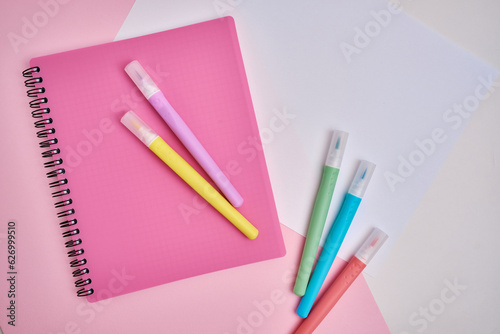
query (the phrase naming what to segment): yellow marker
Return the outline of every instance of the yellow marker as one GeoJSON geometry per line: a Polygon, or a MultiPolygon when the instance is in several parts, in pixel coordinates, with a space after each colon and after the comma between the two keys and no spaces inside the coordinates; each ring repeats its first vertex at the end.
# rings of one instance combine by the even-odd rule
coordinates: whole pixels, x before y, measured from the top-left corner
{"type": "Polygon", "coordinates": [[[258,230],[244,217],[212,186],[193,168],[180,156],[157,134],[141,119],[132,111],[129,111],[121,118],[121,122],[152,151],[174,171],[179,176],[209,203],[225,217],[246,236],[250,239],[255,239],[258,234],[258,230]]]}

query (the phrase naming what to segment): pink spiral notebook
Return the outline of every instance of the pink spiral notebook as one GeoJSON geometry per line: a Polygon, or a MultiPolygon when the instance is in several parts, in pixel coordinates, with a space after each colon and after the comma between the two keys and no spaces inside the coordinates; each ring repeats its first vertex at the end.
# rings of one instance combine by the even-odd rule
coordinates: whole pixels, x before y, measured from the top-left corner
{"type": "Polygon", "coordinates": [[[215,271],[283,256],[285,250],[233,19],[226,17],[145,36],[32,59],[25,73],[32,112],[49,182],[71,267],[68,279],[74,276],[77,293],[92,302],[182,279],[215,271]],[[204,177],[209,178],[137,89],[123,69],[133,59],[138,59],[151,75],[172,105],[185,121],[244,198],[244,203],[238,210],[260,230],[256,240],[248,239],[188,186],[120,123],[121,115],[132,109],[204,177]]]}

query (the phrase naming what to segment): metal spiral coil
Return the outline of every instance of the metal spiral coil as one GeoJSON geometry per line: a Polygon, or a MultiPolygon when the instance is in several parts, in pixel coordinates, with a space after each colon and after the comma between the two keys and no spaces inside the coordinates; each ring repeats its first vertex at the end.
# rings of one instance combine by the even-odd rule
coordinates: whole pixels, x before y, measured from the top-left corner
{"type": "MultiPolygon", "coordinates": [[[[57,188],[61,189],[52,192],[52,197],[57,200],[54,204],[55,208],[62,210],[57,213],[57,217],[63,220],[58,224],[62,228],[72,228],[61,233],[64,239],[70,239],[64,243],[66,248],[72,248],[67,254],[69,258],[75,258],[69,262],[71,268],[86,266],[87,262],[86,258],[77,258],[84,254],[84,249],[81,247],[82,243],[82,239],[77,237],[80,233],[80,229],[76,228],[77,220],[74,216],[76,211],[70,207],[73,203],[72,199],[67,197],[70,193],[70,189],[66,187],[68,180],[62,177],[66,172],[63,166],[63,159],[56,157],[61,154],[60,148],[52,147],[58,143],[57,138],[53,137],[56,131],[51,125],[53,122],[52,118],[48,117],[51,109],[45,106],[48,102],[48,97],[40,96],[46,92],[45,87],[36,87],[44,80],[39,76],[34,77],[35,73],[40,73],[40,68],[36,66],[27,69],[22,72],[23,77],[27,78],[25,81],[25,87],[30,88],[27,92],[28,97],[33,98],[29,103],[31,110],[31,114],[34,119],[39,119],[34,122],[34,128],[41,129],[36,132],[37,137],[45,140],[39,142],[39,147],[47,149],[41,153],[42,157],[50,159],[50,161],[44,162],[44,168],[50,169],[46,174],[47,179],[56,178],[58,179],[49,183],[50,188],[57,188]]],[[[94,293],[93,289],[89,287],[92,281],[90,278],[86,278],[80,277],[91,273],[87,267],[77,269],[72,272],[73,278],[79,278],[75,281],[75,285],[78,289],[77,296],[82,297],[88,296],[94,293]]]]}

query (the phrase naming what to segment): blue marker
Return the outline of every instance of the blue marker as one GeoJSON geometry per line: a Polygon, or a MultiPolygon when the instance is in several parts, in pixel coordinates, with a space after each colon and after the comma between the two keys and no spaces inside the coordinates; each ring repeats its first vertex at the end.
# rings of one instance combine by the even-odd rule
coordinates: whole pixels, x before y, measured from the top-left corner
{"type": "Polygon", "coordinates": [[[362,160],[359,166],[340,210],[330,230],[315,269],[308,284],[305,294],[302,298],[296,312],[301,317],[306,319],[322,285],[335,258],[350,226],[371,178],[376,165],[368,161],[362,160]]]}

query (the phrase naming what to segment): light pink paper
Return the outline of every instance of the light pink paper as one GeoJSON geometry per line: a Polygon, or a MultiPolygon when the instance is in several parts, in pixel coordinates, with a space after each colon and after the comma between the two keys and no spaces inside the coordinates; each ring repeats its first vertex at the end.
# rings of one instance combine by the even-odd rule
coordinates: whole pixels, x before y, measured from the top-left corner
{"type": "MultiPolygon", "coordinates": [[[[76,298],[70,281],[47,272],[37,281],[33,276],[26,284],[44,284],[45,289],[35,289],[30,296],[22,295],[19,312],[24,315],[13,329],[1,323],[5,334],[28,333],[59,334],[66,333],[90,334],[119,333],[125,334],[146,333],[263,334],[291,334],[303,320],[294,313],[301,298],[293,293],[294,280],[305,238],[281,224],[287,250],[285,257],[234,268],[178,281],[114,298],[91,303],[82,298],[76,298]],[[48,280],[51,275],[54,281],[48,280]]],[[[362,275],[353,284],[317,329],[314,334],[342,333],[347,334],[386,334],[390,332],[362,275]]],[[[328,286],[346,263],[337,257],[324,285],[328,286]]],[[[61,268],[66,264],[61,262],[51,266],[61,268]]],[[[25,283],[21,291],[26,291],[25,283]]]]}

